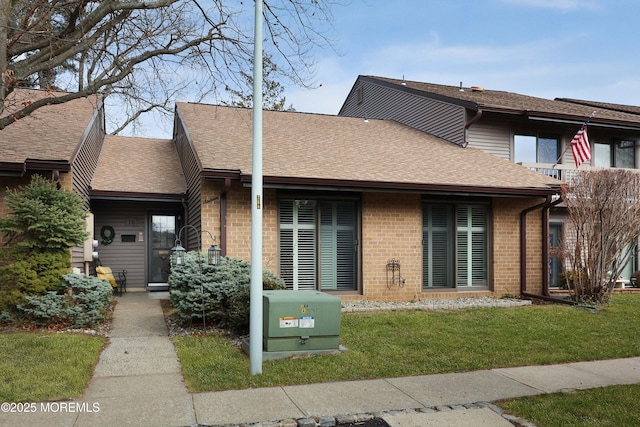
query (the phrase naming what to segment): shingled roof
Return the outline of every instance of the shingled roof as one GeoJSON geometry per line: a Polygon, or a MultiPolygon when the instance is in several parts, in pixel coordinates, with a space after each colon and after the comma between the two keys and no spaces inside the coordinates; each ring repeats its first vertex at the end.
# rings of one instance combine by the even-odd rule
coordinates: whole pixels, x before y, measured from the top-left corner
{"type": "MultiPolygon", "coordinates": [[[[263,174],[265,183],[324,185],[356,188],[466,191],[478,193],[547,194],[557,190],[558,181],[476,149],[459,147],[444,140],[390,120],[375,120],[305,113],[263,111],[263,174]]],[[[252,170],[252,111],[248,109],[197,104],[176,103],[176,107],[180,118],[184,123],[195,149],[205,176],[227,175],[233,170],[241,180],[249,180],[252,170]]]]}
{"type": "MultiPolygon", "coordinates": [[[[71,163],[75,152],[82,139],[83,135],[89,124],[94,113],[101,102],[99,96],[92,96],[54,105],[48,105],[37,110],[28,116],[18,120],[0,131],[0,163],[23,163],[28,160],[57,161],[71,163]]],[[[29,102],[47,95],[62,95],[62,93],[48,93],[38,90],[16,89],[9,96],[6,103],[4,114],[12,114],[13,110],[23,102],[29,102]]]]}
{"type": "Polygon", "coordinates": [[[620,104],[602,102],[586,100],[582,100],[569,98],[557,98],[554,100],[560,101],[578,104],[584,105],[600,109],[604,108],[609,110],[622,112],[640,115],[640,106],[636,106],[620,104]]]}
{"type": "Polygon", "coordinates": [[[112,195],[146,197],[173,197],[185,193],[186,185],[176,150],[172,140],[147,138],[112,136],[106,135],[95,174],[91,183],[91,197],[112,195]]]}
{"type": "Polygon", "coordinates": [[[553,100],[529,96],[511,92],[492,90],[474,86],[468,87],[451,86],[372,76],[358,76],[362,79],[391,86],[398,89],[456,104],[475,110],[479,110],[517,114],[529,117],[538,117],[550,119],[561,119],[582,122],[591,115],[593,111],[597,109],[597,113],[591,124],[601,123],[611,125],[640,127],[640,110],[634,111],[628,108],[613,108],[616,104],[597,103],[588,101],[575,102],[558,98],[553,100]]]}

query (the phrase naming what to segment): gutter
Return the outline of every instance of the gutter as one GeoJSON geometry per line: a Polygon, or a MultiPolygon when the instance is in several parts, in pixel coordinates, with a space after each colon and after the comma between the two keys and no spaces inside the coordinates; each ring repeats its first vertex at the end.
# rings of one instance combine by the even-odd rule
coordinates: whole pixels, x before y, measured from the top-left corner
{"type": "MultiPolygon", "coordinates": [[[[423,193],[436,192],[440,194],[445,193],[460,195],[464,195],[531,197],[546,197],[549,193],[550,187],[493,187],[470,185],[433,184],[409,182],[395,182],[363,180],[347,180],[323,178],[290,177],[284,176],[264,176],[264,188],[315,189],[321,189],[329,191],[372,191],[379,192],[390,191],[395,193],[400,192],[416,192],[423,193]]],[[[251,174],[243,174],[240,179],[243,186],[251,187],[251,174]]]]}
{"type": "Polygon", "coordinates": [[[575,305],[575,301],[569,301],[556,298],[551,296],[549,290],[548,244],[549,231],[548,218],[550,208],[562,202],[562,197],[552,202],[552,196],[548,195],[545,201],[539,204],[525,209],[521,212],[520,231],[520,293],[522,297],[537,299],[541,299],[547,301],[575,305]],[[542,232],[543,236],[542,257],[543,272],[542,283],[542,295],[531,294],[526,291],[526,286],[527,282],[526,275],[526,215],[530,212],[542,208],[542,232]]]}
{"type": "Polygon", "coordinates": [[[462,147],[465,148],[467,147],[469,142],[468,139],[468,129],[482,117],[483,111],[482,109],[477,109],[476,114],[470,121],[465,124],[464,131],[464,138],[463,142],[462,147]]]}
{"type": "MultiPolygon", "coordinates": [[[[541,208],[543,209],[551,204],[552,196],[548,195],[546,198],[545,202],[533,206],[525,209],[521,212],[520,225],[520,292],[522,296],[527,296],[526,287],[526,245],[527,241],[526,236],[526,215],[530,212],[541,208]]],[[[543,229],[546,228],[543,223],[543,229]]],[[[543,276],[543,283],[545,279],[543,276]]],[[[545,252],[543,248],[543,253],[545,252]]]]}

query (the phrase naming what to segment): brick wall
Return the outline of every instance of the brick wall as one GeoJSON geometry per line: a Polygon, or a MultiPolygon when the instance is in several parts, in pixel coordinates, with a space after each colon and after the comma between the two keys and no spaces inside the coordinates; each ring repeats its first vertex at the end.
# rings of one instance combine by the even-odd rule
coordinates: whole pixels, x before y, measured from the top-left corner
{"type": "Polygon", "coordinates": [[[422,266],[422,215],[420,195],[400,195],[389,193],[364,193],[362,200],[362,274],[363,298],[370,300],[400,301],[421,298],[422,266]],[[386,263],[392,259],[400,261],[401,273],[405,280],[404,288],[397,286],[387,287],[386,263]]]}
{"type": "MultiPolygon", "coordinates": [[[[420,194],[363,193],[361,201],[360,275],[361,291],[352,293],[339,293],[343,300],[367,299],[371,300],[394,301],[491,295],[498,297],[507,294],[518,295],[520,290],[520,213],[526,208],[540,203],[543,199],[498,198],[493,201],[492,210],[493,217],[491,235],[493,258],[490,267],[493,291],[422,291],[422,206],[420,194]],[[390,259],[397,259],[401,265],[401,274],[405,281],[404,287],[394,286],[388,288],[386,266],[390,259]]],[[[250,260],[251,246],[251,189],[234,182],[227,196],[227,255],[250,260]]],[[[278,265],[277,191],[267,188],[263,195],[263,267],[278,273],[278,265]]],[[[541,210],[535,210],[527,215],[527,262],[528,292],[541,293],[542,269],[541,251],[542,239],[541,210]]],[[[203,204],[203,227],[220,236],[219,200],[203,204]]],[[[218,197],[221,187],[220,183],[207,183],[202,199],[218,197]]]]}
{"type": "MultiPolygon", "coordinates": [[[[494,200],[493,207],[493,240],[494,256],[493,261],[494,283],[494,290],[497,297],[507,294],[516,295],[520,293],[520,215],[523,210],[542,202],[544,199],[529,199],[499,198],[494,200]]],[[[542,216],[540,208],[527,214],[527,293],[541,293],[542,287],[542,216]]]]}
{"type": "MultiPolygon", "coordinates": [[[[227,249],[226,255],[249,260],[251,259],[251,188],[243,187],[241,183],[234,182],[227,194],[227,213],[226,217],[227,249]]],[[[263,192],[262,214],[263,228],[263,267],[277,273],[278,266],[277,251],[278,234],[277,221],[277,201],[276,190],[266,188],[263,192]]],[[[202,187],[202,227],[216,236],[216,244],[221,245],[220,198],[223,184],[220,182],[204,181],[202,187]],[[207,202],[217,197],[219,199],[207,202]]],[[[206,250],[210,246],[203,240],[203,249],[206,250]]]]}

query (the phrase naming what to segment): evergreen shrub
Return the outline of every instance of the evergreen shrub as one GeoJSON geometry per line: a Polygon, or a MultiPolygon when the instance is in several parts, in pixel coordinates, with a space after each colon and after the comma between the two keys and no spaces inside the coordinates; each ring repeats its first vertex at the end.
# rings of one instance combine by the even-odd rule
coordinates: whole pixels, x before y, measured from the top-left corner
{"type": "Polygon", "coordinates": [[[47,252],[41,253],[33,252],[26,256],[21,256],[8,255],[14,259],[0,267],[0,311],[7,309],[11,310],[18,304],[23,302],[26,296],[41,295],[49,291],[55,291],[60,285],[63,275],[67,274],[71,265],[69,252],[47,252]]]}
{"type": "MultiPolygon", "coordinates": [[[[184,264],[172,266],[172,272],[169,278],[170,296],[171,303],[181,318],[193,322],[202,322],[204,317],[205,322],[215,322],[217,326],[243,334],[248,332],[249,324],[250,280],[251,266],[248,261],[235,258],[223,257],[217,266],[208,265],[204,253],[186,253],[184,264]]],[[[284,281],[267,270],[263,270],[263,290],[285,289],[284,281]]]]}
{"type": "Polygon", "coordinates": [[[109,305],[113,296],[112,287],[107,280],[81,274],[65,274],[57,291],[50,291],[43,295],[25,296],[25,302],[17,306],[17,318],[24,320],[40,326],[58,326],[62,325],[76,328],[92,326],[104,320],[109,305]]]}
{"type": "Polygon", "coordinates": [[[5,200],[9,213],[6,217],[0,218],[0,229],[8,238],[8,248],[3,250],[0,271],[0,310],[15,310],[17,304],[23,303],[26,297],[40,295],[55,290],[71,266],[71,257],[70,248],[82,244],[87,237],[85,219],[87,214],[84,210],[82,198],[72,191],[58,188],[58,184],[50,181],[37,174],[32,176],[30,183],[26,186],[8,190],[5,200]]]}

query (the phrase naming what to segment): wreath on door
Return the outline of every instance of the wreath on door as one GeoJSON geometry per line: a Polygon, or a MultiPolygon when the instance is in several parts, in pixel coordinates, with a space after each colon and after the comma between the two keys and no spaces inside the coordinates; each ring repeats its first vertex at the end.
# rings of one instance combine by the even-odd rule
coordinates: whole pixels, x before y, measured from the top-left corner
{"type": "Polygon", "coordinates": [[[102,244],[104,245],[108,245],[112,243],[114,238],[115,234],[114,228],[106,225],[101,228],[101,230],[100,234],[102,238],[102,244]]]}

